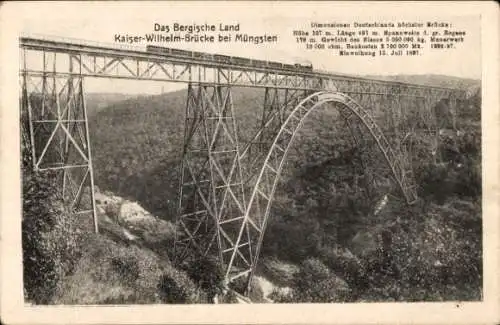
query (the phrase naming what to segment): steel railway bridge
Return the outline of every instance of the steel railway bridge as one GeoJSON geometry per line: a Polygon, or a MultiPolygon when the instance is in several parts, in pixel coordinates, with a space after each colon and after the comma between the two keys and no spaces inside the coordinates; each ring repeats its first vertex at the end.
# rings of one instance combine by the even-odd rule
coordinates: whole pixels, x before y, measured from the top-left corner
{"type": "Polygon", "coordinates": [[[358,145],[377,147],[402,198],[410,205],[417,200],[416,184],[413,178],[411,164],[404,142],[412,132],[425,132],[433,144],[437,138],[437,124],[434,106],[444,99],[452,109],[466,94],[459,90],[369,79],[329,73],[241,65],[165,54],[151,53],[143,50],[83,42],[27,37],[20,37],[21,114],[28,123],[23,123],[23,145],[29,147],[32,165],[35,171],[56,171],[67,207],[74,212],[93,215],[95,232],[98,228],[94,194],[94,182],[87,113],[85,103],[85,79],[91,77],[187,83],[187,103],[185,109],[185,128],[177,223],[178,233],[175,245],[176,255],[181,256],[194,252],[216,256],[225,273],[226,284],[240,278],[245,281],[247,290],[256,267],[275,192],[291,145],[305,118],[319,106],[328,105],[337,110],[358,145]],[[239,143],[231,91],[235,87],[265,88],[259,129],[247,143],[239,143]],[[82,196],[87,191],[90,203],[82,204],[82,196]]]}

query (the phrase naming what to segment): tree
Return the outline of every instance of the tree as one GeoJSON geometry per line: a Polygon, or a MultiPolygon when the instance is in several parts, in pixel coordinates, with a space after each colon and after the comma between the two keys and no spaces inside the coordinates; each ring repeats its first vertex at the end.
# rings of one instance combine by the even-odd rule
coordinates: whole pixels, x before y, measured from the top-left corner
{"type": "Polygon", "coordinates": [[[311,258],[304,261],[301,265],[300,270],[295,276],[293,292],[293,299],[297,302],[332,302],[342,300],[344,299],[348,289],[345,283],[330,272],[327,266],[325,265],[319,260],[315,258],[311,258]]]}

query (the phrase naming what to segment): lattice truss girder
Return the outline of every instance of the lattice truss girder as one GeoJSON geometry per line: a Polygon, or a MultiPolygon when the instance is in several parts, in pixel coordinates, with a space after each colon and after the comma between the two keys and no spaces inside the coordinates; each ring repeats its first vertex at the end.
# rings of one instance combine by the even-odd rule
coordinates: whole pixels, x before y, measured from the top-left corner
{"type": "Polygon", "coordinates": [[[458,99],[465,98],[465,92],[445,88],[420,86],[387,81],[381,81],[364,79],[312,71],[290,71],[260,67],[251,67],[235,64],[223,63],[170,55],[160,55],[135,49],[126,49],[100,46],[49,41],[29,38],[22,38],[19,46],[26,50],[27,56],[22,59],[27,63],[21,62],[21,69],[26,69],[33,74],[50,73],[65,74],[69,73],[67,65],[61,65],[50,70],[42,68],[41,57],[58,56],[59,63],[72,57],[79,62],[80,67],[79,74],[87,76],[141,80],[153,80],[179,82],[218,83],[224,85],[229,83],[234,86],[271,87],[284,89],[319,90],[341,91],[351,95],[363,88],[369,89],[370,93],[390,96],[395,90],[404,96],[414,97],[432,95],[441,98],[453,96],[458,99]]]}
{"type": "MultiPolygon", "coordinates": [[[[83,77],[73,74],[64,77],[51,74],[34,75],[24,72],[21,76],[21,106],[23,119],[22,124],[28,126],[23,128],[23,138],[29,138],[30,158],[34,170],[39,172],[54,171],[57,185],[60,189],[66,206],[69,210],[79,214],[89,214],[93,217],[95,230],[97,231],[97,224],[94,197],[94,185],[86,108],[85,109],[83,77]]],[[[43,68],[48,69],[57,65],[56,58],[51,61],[44,57],[43,62],[43,68]]],[[[67,62],[69,71],[75,71],[77,65],[73,59],[67,62]]]]}
{"type": "MultiPolygon", "coordinates": [[[[26,61],[29,65],[25,69],[34,74],[48,73],[47,69],[42,69],[40,57],[49,58],[58,56],[60,61],[73,59],[77,61],[80,67],[79,73],[84,76],[102,77],[141,80],[152,80],[190,83],[191,82],[225,85],[263,87],[271,87],[295,89],[317,89],[322,88],[322,78],[264,68],[252,68],[241,66],[230,66],[223,64],[217,64],[173,57],[168,58],[152,54],[132,52],[127,55],[118,51],[94,50],[83,51],[79,49],[70,51],[64,48],[39,48],[31,46],[27,50],[26,61]]],[[[55,74],[66,74],[71,73],[63,66],[53,67],[51,72],[55,74]]]]}

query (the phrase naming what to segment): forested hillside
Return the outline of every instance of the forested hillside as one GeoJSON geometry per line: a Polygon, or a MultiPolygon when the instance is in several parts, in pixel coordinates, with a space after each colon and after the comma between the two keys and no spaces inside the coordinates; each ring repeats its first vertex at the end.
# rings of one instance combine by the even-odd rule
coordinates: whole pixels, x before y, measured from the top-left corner
{"type": "Polygon", "coordinates": [[[476,89],[480,86],[480,82],[478,80],[440,75],[425,74],[427,75],[404,75],[374,76],[366,76],[366,77],[385,80],[413,83],[423,85],[435,86],[440,87],[447,87],[463,89],[476,89]]]}
{"type": "Polygon", "coordinates": [[[113,103],[122,101],[127,98],[136,97],[132,95],[120,93],[86,93],[85,97],[88,114],[93,114],[105,108],[113,103]]]}
{"type": "MultiPolygon", "coordinates": [[[[395,197],[388,180],[382,176],[373,187],[368,180],[369,174],[360,161],[361,150],[372,152],[372,168],[384,167],[382,159],[376,155],[377,148],[359,148],[333,110],[327,107],[319,109],[305,122],[290,151],[282,182],[277,191],[265,237],[258,274],[266,277],[277,286],[289,288],[274,291],[270,298],[277,302],[403,301],[478,300],[482,296],[481,165],[480,91],[459,107],[458,130],[447,130],[440,135],[439,159],[435,162],[416,159],[414,166],[421,201],[410,208],[395,197]]],[[[176,92],[152,96],[140,96],[112,103],[101,109],[92,110],[89,121],[96,184],[100,189],[139,203],[152,214],[170,223],[176,216],[180,158],[182,149],[186,90],[176,92]]],[[[240,141],[245,142],[256,126],[262,106],[263,90],[233,89],[233,101],[238,121],[240,141]]],[[[461,83],[469,85],[470,80],[431,81],[426,82],[441,85],[461,83]]],[[[185,288],[209,282],[191,278],[185,288]]],[[[423,83],[410,76],[399,76],[400,80],[423,83]]],[[[193,293],[187,301],[204,301],[193,293]]],[[[416,147],[413,154],[429,149],[416,147]]],[[[184,281],[183,274],[173,280],[184,281]]],[[[165,265],[162,271],[174,272],[165,265]]],[[[208,285],[203,292],[212,292],[208,285]]]]}

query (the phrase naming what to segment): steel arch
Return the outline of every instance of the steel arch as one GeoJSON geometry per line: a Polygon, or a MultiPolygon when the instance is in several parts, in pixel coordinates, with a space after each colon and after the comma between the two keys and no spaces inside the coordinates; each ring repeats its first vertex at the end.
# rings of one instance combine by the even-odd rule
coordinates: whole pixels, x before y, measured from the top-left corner
{"type": "Polygon", "coordinates": [[[247,290],[257,263],[276,187],[289,149],[294,138],[308,114],[316,108],[326,103],[340,103],[337,108],[348,123],[352,117],[363,123],[375,140],[380,150],[383,154],[395,180],[409,205],[417,200],[416,189],[408,162],[403,155],[396,154],[378,126],[368,112],[351,98],[341,92],[319,91],[307,97],[299,103],[283,123],[265,159],[247,205],[246,211],[232,255],[226,270],[226,281],[230,282],[238,277],[248,274],[247,290]],[[254,252],[251,268],[230,274],[233,270],[233,264],[244,230],[247,225],[254,229],[256,235],[252,241],[254,252]]]}

